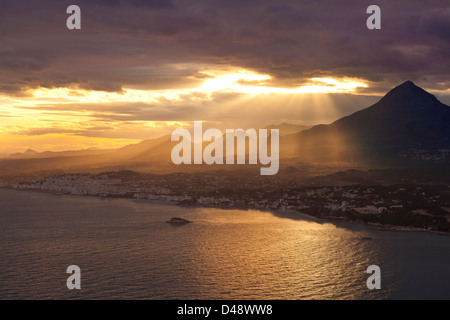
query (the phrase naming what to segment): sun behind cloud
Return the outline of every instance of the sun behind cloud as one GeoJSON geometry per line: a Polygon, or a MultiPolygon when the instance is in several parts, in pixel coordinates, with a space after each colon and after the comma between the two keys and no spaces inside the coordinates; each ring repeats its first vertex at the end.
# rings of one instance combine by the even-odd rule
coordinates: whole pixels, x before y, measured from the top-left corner
{"type": "MultiPolygon", "coordinates": [[[[216,94],[238,95],[242,102],[246,96],[250,100],[255,100],[259,95],[270,99],[273,104],[280,104],[277,100],[280,96],[286,96],[307,94],[352,93],[361,88],[365,88],[369,85],[360,79],[321,77],[311,78],[308,82],[297,87],[278,87],[272,76],[241,68],[228,67],[226,68],[205,68],[192,77],[204,79],[198,86],[163,90],[139,90],[132,88],[125,88],[120,92],[110,92],[94,90],[87,90],[74,86],[54,88],[40,88],[28,91],[28,95],[21,97],[0,97],[0,112],[3,116],[3,125],[1,129],[0,149],[4,152],[18,152],[31,146],[38,150],[59,150],[88,147],[117,147],[167,133],[172,129],[175,123],[186,126],[193,119],[183,119],[182,114],[179,119],[162,119],[158,121],[148,121],[148,119],[130,118],[129,113],[131,106],[148,114],[154,110],[172,112],[176,109],[190,108],[200,113],[205,104],[215,103],[216,94]]],[[[222,101],[217,110],[208,112],[221,112],[216,118],[223,117],[227,108],[227,101],[222,101]]],[[[315,100],[324,102],[324,99],[315,100]]]]}

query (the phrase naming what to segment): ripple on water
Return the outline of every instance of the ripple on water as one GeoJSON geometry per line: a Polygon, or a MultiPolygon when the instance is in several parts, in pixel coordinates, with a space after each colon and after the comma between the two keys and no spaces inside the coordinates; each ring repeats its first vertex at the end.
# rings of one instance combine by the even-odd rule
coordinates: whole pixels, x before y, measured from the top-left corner
{"type": "Polygon", "coordinates": [[[369,299],[392,298],[449,298],[447,291],[450,277],[447,272],[450,265],[450,237],[428,234],[402,234],[369,230],[366,226],[317,222],[255,210],[224,210],[209,208],[192,208],[119,199],[104,201],[97,199],[0,190],[2,209],[0,213],[0,248],[3,256],[0,262],[0,299],[51,299],[55,298],[112,299],[369,299]],[[377,263],[382,269],[382,291],[369,291],[366,286],[366,267],[377,263]],[[82,289],[71,291],[66,288],[66,267],[73,264],[80,266],[82,273],[82,289]],[[184,226],[173,226],[164,222],[176,215],[195,222],[184,226]],[[374,238],[370,242],[362,237],[374,238]],[[411,275],[416,280],[412,286],[411,275]]]}

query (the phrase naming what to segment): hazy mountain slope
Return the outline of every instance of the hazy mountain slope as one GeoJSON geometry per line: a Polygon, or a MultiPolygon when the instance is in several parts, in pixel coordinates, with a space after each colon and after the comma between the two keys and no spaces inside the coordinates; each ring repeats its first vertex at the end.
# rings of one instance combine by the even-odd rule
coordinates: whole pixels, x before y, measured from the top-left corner
{"type": "Polygon", "coordinates": [[[264,128],[265,129],[266,129],[270,132],[271,129],[279,129],[279,132],[280,136],[283,136],[291,134],[300,132],[307,129],[311,128],[311,126],[300,125],[294,124],[284,123],[282,123],[278,125],[271,125],[264,128]]]}
{"type": "Polygon", "coordinates": [[[329,125],[319,125],[299,133],[287,136],[283,139],[280,149],[284,156],[301,156],[316,160],[332,160],[343,161],[356,158],[361,159],[391,157],[397,156],[403,151],[411,149],[450,149],[450,107],[439,102],[434,96],[408,81],[388,92],[379,102],[372,106],[340,119],[329,125]]]}

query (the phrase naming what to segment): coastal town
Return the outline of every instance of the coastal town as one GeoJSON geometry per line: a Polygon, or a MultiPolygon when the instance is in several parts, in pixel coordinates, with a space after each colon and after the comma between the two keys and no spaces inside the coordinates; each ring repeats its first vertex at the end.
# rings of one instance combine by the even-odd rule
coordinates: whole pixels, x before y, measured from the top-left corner
{"type": "Polygon", "coordinates": [[[183,205],[257,209],[264,210],[293,211],[320,219],[350,221],[396,227],[396,230],[416,230],[450,232],[450,186],[407,184],[409,183],[386,185],[361,185],[325,186],[300,183],[298,178],[267,179],[263,182],[254,175],[241,173],[229,174],[216,172],[200,174],[177,173],[165,175],[144,174],[127,170],[95,174],[65,174],[17,183],[1,183],[0,187],[31,191],[38,191],[81,196],[95,196],[102,199],[121,198],[128,198],[140,200],[165,201],[183,205]]]}

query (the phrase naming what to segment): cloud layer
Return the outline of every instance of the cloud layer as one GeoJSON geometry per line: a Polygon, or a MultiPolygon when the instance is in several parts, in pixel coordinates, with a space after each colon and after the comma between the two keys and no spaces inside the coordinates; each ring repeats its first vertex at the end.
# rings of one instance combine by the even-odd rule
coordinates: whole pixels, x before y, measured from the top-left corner
{"type": "Polygon", "coordinates": [[[66,30],[65,23],[68,16],[65,11],[70,1],[20,1],[4,0],[0,14],[3,27],[0,34],[0,92],[13,95],[26,94],[26,89],[40,87],[61,87],[72,85],[91,90],[120,91],[124,88],[157,89],[195,85],[195,74],[205,66],[228,65],[249,69],[272,76],[274,82],[281,86],[299,86],[313,76],[356,77],[379,83],[384,89],[407,79],[420,82],[429,88],[438,88],[438,83],[446,82],[449,71],[448,54],[450,50],[450,7],[447,1],[435,1],[431,4],[415,0],[377,1],[382,10],[382,30],[367,30],[365,22],[368,16],[365,12],[368,4],[360,1],[270,1],[264,0],[156,1],[119,0],[113,1],[78,1],[82,14],[82,30],[66,30]]]}
{"type": "MultiPolygon", "coordinates": [[[[0,149],[24,148],[32,140],[36,149],[52,148],[52,139],[63,149],[72,144],[101,146],[106,140],[83,142],[81,138],[117,139],[127,143],[168,133],[176,122],[204,120],[217,127],[252,127],[284,122],[308,124],[327,123],[376,102],[378,96],[404,81],[411,80],[426,89],[442,95],[444,102],[449,102],[450,5],[447,0],[428,2],[416,0],[376,1],[381,8],[381,30],[367,30],[366,25],[366,8],[373,3],[364,1],[330,0],[210,0],[206,1],[168,0],[79,0],[75,3],[81,7],[81,30],[67,30],[66,25],[66,8],[75,2],[63,0],[2,0],[0,12],[0,132],[4,141],[8,140],[8,147],[0,145],[0,149]],[[267,80],[256,82],[274,88],[293,89],[310,83],[311,78],[354,78],[368,84],[367,88],[359,86],[353,94],[295,95],[278,93],[256,94],[218,90],[207,93],[198,90],[214,70],[226,71],[244,69],[259,75],[268,75],[267,80]],[[151,95],[145,99],[126,99],[133,96],[133,90],[141,92],[164,92],[161,96],[151,95]],[[48,90],[62,90],[58,96],[39,96],[36,92],[48,90]],[[170,99],[171,91],[181,93],[170,99]]],[[[251,81],[240,80],[239,84],[252,85],[251,81]]]]}

